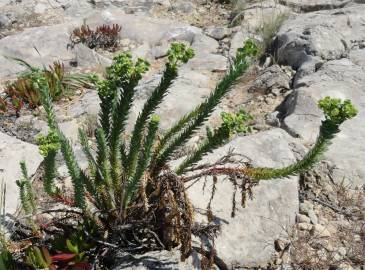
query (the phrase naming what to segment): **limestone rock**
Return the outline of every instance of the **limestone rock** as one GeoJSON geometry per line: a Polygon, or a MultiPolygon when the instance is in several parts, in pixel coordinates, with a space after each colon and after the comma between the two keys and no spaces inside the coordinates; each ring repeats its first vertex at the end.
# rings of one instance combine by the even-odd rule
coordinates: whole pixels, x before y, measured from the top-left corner
{"type": "Polygon", "coordinates": [[[364,184],[365,175],[364,163],[360,156],[364,155],[365,151],[364,145],[361,143],[365,138],[365,130],[362,124],[362,120],[365,115],[364,103],[365,79],[363,67],[353,64],[349,59],[342,59],[327,62],[316,72],[309,76],[303,78],[298,82],[304,86],[298,89],[298,96],[306,97],[303,102],[297,99],[296,108],[292,114],[284,120],[286,126],[295,131],[308,142],[314,142],[320,123],[320,115],[317,109],[315,110],[315,103],[320,99],[327,96],[344,99],[350,99],[355,105],[359,111],[358,116],[344,123],[341,128],[341,133],[334,139],[332,144],[325,154],[326,159],[334,166],[334,177],[339,183],[342,179],[356,186],[364,184]]]}
{"type": "Polygon", "coordinates": [[[341,132],[334,140],[325,155],[326,160],[333,166],[333,178],[340,183],[344,178],[346,183],[356,186],[363,185],[365,177],[364,162],[360,157],[364,155],[365,149],[361,142],[365,139],[365,130],[362,124],[362,120],[365,116],[364,101],[365,81],[363,55],[363,42],[365,38],[365,26],[359,22],[365,19],[365,5],[356,4],[346,7],[340,10],[330,10],[307,13],[288,20],[282,27],[277,37],[277,55],[280,63],[286,63],[298,70],[294,84],[296,91],[287,101],[288,105],[284,122],[287,130],[292,134],[303,138],[306,143],[314,143],[319,126],[322,114],[316,107],[317,100],[327,96],[344,99],[350,99],[359,110],[358,116],[344,123],[341,128],[341,132]]]}
{"type": "Polygon", "coordinates": [[[183,1],[179,0],[177,1],[172,3],[172,7],[171,5],[172,10],[185,13],[189,13],[193,12],[193,11],[195,7],[192,2],[187,1],[183,1]]]}
{"type": "Polygon", "coordinates": [[[300,202],[299,208],[299,212],[302,214],[308,215],[308,214],[312,209],[313,211],[313,206],[309,201],[305,201],[301,203],[300,202]]]}
{"type": "Polygon", "coordinates": [[[217,40],[221,40],[225,38],[231,34],[231,30],[229,28],[223,27],[210,27],[205,31],[207,35],[217,40]]]}
{"type": "Polygon", "coordinates": [[[14,213],[18,205],[19,192],[18,188],[16,184],[16,180],[20,179],[21,175],[20,167],[19,163],[22,161],[25,161],[30,176],[34,174],[43,159],[39,153],[37,146],[27,143],[21,141],[15,138],[0,132],[0,180],[4,178],[6,185],[6,213],[14,213]]]}
{"type": "Polygon", "coordinates": [[[299,223],[310,223],[310,218],[305,215],[301,214],[297,214],[296,217],[296,222],[299,223]]]}
{"type": "Polygon", "coordinates": [[[300,11],[305,12],[310,12],[329,9],[333,9],[340,8],[344,7],[352,1],[350,0],[284,0],[280,2],[285,5],[300,11]]]}
{"type": "Polygon", "coordinates": [[[278,34],[276,43],[277,47],[277,56],[280,63],[287,64],[297,69],[305,62],[310,61],[314,58],[326,60],[333,60],[338,59],[346,55],[348,49],[358,42],[364,39],[365,35],[364,31],[364,27],[360,22],[365,16],[365,5],[357,5],[342,9],[341,12],[331,11],[321,11],[304,14],[288,20],[282,26],[278,34]]]}
{"type": "Polygon", "coordinates": [[[296,91],[288,97],[285,103],[286,108],[285,115],[287,115],[284,120],[284,125],[286,130],[293,136],[302,138],[306,142],[314,142],[317,137],[319,132],[319,128],[323,115],[321,111],[313,98],[307,95],[301,90],[296,91]]]}
{"type": "Polygon", "coordinates": [[[273,65],[263,70],[255,80],[253,84],[250,88],[250,91],[261,91],[267,94],[277,89],[279,91],[284,92],[290,89],[291,83],[291,77],[278,65],[273,65]]]}
{"type": "Polygon", "coordinates": [[[11,20],[8,16],[1,14],[0,15],[0,29],[8,26],[11,24],[11,20]]]}
{"type": "Polygon", "coordinates": [[[331,237],[331,233],[323,226],[319,224],[315,224],[315,226],[314,224],[311,230],[311,234],[318,237],[323,238],[331,237]]]}
{"type": "Polygon", "coordinates": [[[307,223],[298,223],[297,226],[299,230],[305,231],[309,231],[311,230],[313,226],[311,224],[307,223]]]}
{"type": "Polygon", "coordinates": [[[308,217],[309,217],[312,224],[317,224],[318,222],[318,218],[314,211],[312,210],[311,209],[308,213],[308,217]]]}
{"type": "Polygon", "coordinates": [[[27,29],[22,32],[12,36],[8,36],[0,40],[0,63],[2,67],[0,70],[0,77],[14,76],[17,73],[24,70],[24,67],[20,65],[15,61],[5,57],[13,57],[21,59],[32,65],[40,67],[44,65],[48,66],[55,61],[59,61],[65,64],[66,67],[69,66],[71,61],[75,62],[81,66],[86,66],[90,67],[101,64],[105,66],[109,64],[111,60],[109,60],[83,45],[76,46],[73,50],[68,47],[70,32],[73,28],[73,24],[59,24],[61,25],[49,26],[45,26],[27,29]]]}

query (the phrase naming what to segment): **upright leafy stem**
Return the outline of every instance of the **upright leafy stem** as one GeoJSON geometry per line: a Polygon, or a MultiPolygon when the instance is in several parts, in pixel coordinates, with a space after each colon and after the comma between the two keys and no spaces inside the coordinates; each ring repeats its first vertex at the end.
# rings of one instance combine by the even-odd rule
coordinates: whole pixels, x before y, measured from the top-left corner
{"type": "Polygon", "coordinates": [[[140,150],[141,146],[141,139],[143,135],[144,128],[148,119],[151,115],[157,108],[163,100],[164,96],[167,94],[168,90],[172,84],[174,79],[176,79],[178,75],[178,68],[180,64],[188,62],[194,55],[192,48],[187,48],[185,44],[179,43],[172,43],[170,50],[168,52],[168,63],[167,63],[161,80],[159,84],[152,93],[150,97],[145,104],[142,110],[137,119],[132,135],[130,146],[130,151],[127,160],[128,176],[134,174],[137,161],[137,156],[140,150]]]}
{"type": "Polygon", "coordinates": [[[250,126],[247,126],[246,124],[248,120],[253,118],[242,109],[236,114],[223,112],[221,113],[222,123],[220,127],[212,131],[208,127],[207,132],[207,138],[198,146],[197,150],[190,154],[179,166],[176,170],[176,173],[179,175],[183,173],[185,169],[195,164],[201,160],[203,156],[212,151],[226,142],[232,134],[237,133],[246,133],[251,131],[250,126]]]}
{"type": "Polygon", "coordinates": [[[43,183],[44,190],[47,194],[52,195],[56,194],[56,189],[54,179],[56,176],[56,162],[55,158],[57,153],[60,148],[60,143],[58,135],[55,130],[50,130],[47,136],[40,135],[36,138],[39,146],[40,153],[44,158],[44,167],[45,169],[43,183]]]}
{"type": "Polygon", "coordinates": [[[155,153],[157,154],[156,170],[158,171],[171,157],[174,152],[190,138],[199,127],[205,122],[222,99],[230,90],[235,81],[246,71],[249,65],[248,62],[247,57],[251,57],[256,55],[258,50],[256,44],[249,40],[242,49],[238,51],[238,52],[232,66],[227,74],[220,82],[215,89],[205,101],[199,105],[190,113],[183,117],[176,125],[172,127],[162,139],[158,150],[162,152],[155,153]]]}

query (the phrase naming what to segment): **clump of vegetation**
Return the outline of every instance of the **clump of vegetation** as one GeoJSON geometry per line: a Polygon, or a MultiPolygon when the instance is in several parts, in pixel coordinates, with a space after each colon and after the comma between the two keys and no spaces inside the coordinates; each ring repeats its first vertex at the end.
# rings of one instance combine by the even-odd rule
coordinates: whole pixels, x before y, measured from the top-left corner
{"type": "Polygon", "coordinates": [[[91,49],[98,48],[114,51],[118,45],[119,40],[120,36],[119,35],[122,28],[121,26],[117,24],[109,25],[105,25],[99,26],[94,30],[90,29],[88,25],[85,24],[80,27],[74,29],[70,37],[71,41],[71,46],[74,46],[75,44],[82,43],[91,49]]]}
{"type": "MultiPolygon", "coordinates": [[[[160,118],[154,113],[162,102],[174,80],[178,77],[179,66],[189,61],[194,55],[193,50],[182,43],[173,43],[168,53],[168,59],[159,84],[152,92],[136,120],[129,140],[124,135],[129,113],[132,105],[136,87],[144,74],[148,69],[149,63],[142,59],[134,61],[129,53],[122,53],[114,58],[114,63],[106,69],[106,78],[95,80],[100,101],[99,125],[96,129],[96,153],[92,151],[85,130],[79,130],[80,141],[89,163],[88,171],[83,171],[78,163],[70,142],[60,129],[56,120],[48,83],[41,72],[36,73],[34,84],[40,95],[41,102],[45,110],[50,131],[47,136],[38,138],[40,151],[44,158],[44,191],[52,198],[61,198],[66,205],[74,207],[73,215],[66,215],[61,226],[52,220],[52,225],[64,230],[84,233],[84,242],[130,252],[144,252],[150,250],[180,248],[182,260],[186,259],[193,249],[191,238],[193,234],[215,235],[217,230],[210,232],[209,226],[196,229],[193,220],[193,210],[185,190],[185,182],[211,176],[216,184],[219,175],[224,175],[233,180],[235,189],[241,188],[242,202],[251,185],[259,180],[283,177],[298,173],[311,167],[318,159],[332,138],[339,130],[339,125],[345,120],[354,116],[354,109],[346,102],[345,110],[340,109],[335,122],[332,115],[323,122],[320,135],[314,148],[300,161],[285,168],[253,168],[242,165],[233,167],[227,166],[231,159],[225,158],[214,164],[198,165],[205,155],[222,145],[236,132],[249,132],[246,122],[250,117],[243,111],[236,114],[222,113],[222,124],[214,130],[207,128],[207,135],[194,152],[189,155],[174,169],[169,164],[177,150],[185,145],[188,140],[204,125],[208,118],[239,77],[248,69],[251,58],[256,56],[258,51],[256,44],[249,40],[238,52],[228,72],[208,97],[192,111],[184,116],[163,135],[157,135],[160,118]],[[73,198],[70,200],[61,193],[54,180],[56,175],[55,157],[60,150],[73,183],[73,198]],[[76,219],[79,226],[74,226],[76,219]]],[[[27,180],[21,193],[22,204],[26,213],[34,213],[33,203],[34,199],[27,180]]],[[[205,257],[215,252],[193,247],[205,257]]],[[[327,103],[322,105],[327,116],[329,110],[327,103]]],[[[64,239],[70,239],[70,235],[64,234],[64,239]]],[[[25,168],[21,167],[26,181],[25,168]]],[[[39,226],[40,231],[45,226],[39,226]]]]}
{"type": "Polygon", "coordinates": [[[263,20],[261,25],[257,30],[257,31],[260,35],[262,39],[263,45],[263,51],[271,50],[270,49],[271,45],[273,41],[273,40],[283,24],[288,18],[289,14],[285,12],[274,12],[271,17],[265,18],[263,20]]]}
{"type": "Polygon", "coordinates": [[[33,267],[37,269],[44,269],[55,270],[59,269],[68,270],[68,269],[87,270],[91,269],[91,265],[88,261],[86,251],[90,250],[93,246],[88,244],[83,237],[83,234],[80,230],[77,234],[73,234],[68,238],[64,238],[63,236],[59,236],[49,244],[52,246],[49,248],[45,246],[40,247],[36,246],[30,246],[26,251],[26,264],[33,267]]]}
{"type": "Polygon", "coordinates": [[[24,106],[26,104],[29,108],[33,109],[41,105],[40,96],[35,84],[35,77],[41,73],[47,83],[52,101],[57,101],[64,97],[69,95],[75,91],[75,90],[85,86],[91,86],[92,79],[89,75],[75,74],[71,74],[66,71],[64,65],[57,61],[55,62],[47,68],[40,69],[32,66],[22,60],[14,59],[22,65],[26,67],[27,69],[16,81],[7,83],[4,90],[4,95],[0,99],[0,112],[4,113],[8,111],[14,111],[16,115],[19,115],[20,111],[24,106]]]}

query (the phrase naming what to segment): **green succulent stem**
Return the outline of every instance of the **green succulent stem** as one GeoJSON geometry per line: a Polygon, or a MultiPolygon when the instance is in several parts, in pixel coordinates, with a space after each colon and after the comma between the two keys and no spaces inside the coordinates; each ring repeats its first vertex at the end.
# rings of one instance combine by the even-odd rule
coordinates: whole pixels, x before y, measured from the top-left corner
{"type": "Polygon", "coordinates": [[[149,98],[146,102],[141,112],[137,118],[130,144],[130,150],[129,154],[127,158],[127,162],[128,176],[134,175],[137,164],[137,160],[139,152],[140,152],[142,139],[146,123],[151,115],[156,110],[163,100],[164,97],[167,93],[169,88],[172,84],[174,79],[178,77],[177,69],[172,67],[171,65],[167,64],[161,80],[158,86],[154,90],[149,98]]]}
{"type": "Polygon", "coordinates": [[[138,164],[135,172],[128,184],[126,188],[126,194],[124,205],[128,205],[129,202],[134,195],[137,189],[139,183],[149,165],[151,159],[152,153],[153,144],[154,144],[157,132],[158,131],[159,117],[153,116],[148,126],[147,133],[143,149],[139,154],[138,164]]]}
{"type": "Polygon", "coordinates": [[[315,144],[309,152],[299,161],[287,167],[277,169],[271,168],[253,168],[248,170],[248,175],[254,180],[265,180],[275,178],[280,178],[298,174],[311,168],[320,158],[326,150],[335,136],[340,130],[340,126],[343,122],[356,116],[357,114],[357,110],[349,100],[343,100],[326,97],[319,101],[318,105],[323,110],[326,120],[322,121],[322,124],[320,128],[320,132],[315,144]]]}
{"type": "Polygon", "coordinates": [[[334,137],[339,131],[339,126],[328,120],[327,120],[322,123],[319,135],[314,146],[302,159],[295,163],[286,167],[277,169],[273,168],[253,168],[248,170],[248,174],[252,179],[256,181],[263,180],[267,180],[275,178],[282,178],[294,175],[296,175],[309,169],[318,162],[320,158],[326,150],[331,143],[331,141],[334,137]]]}
{"type": "Polygon", "coordinates": [[[198,147],[196,151],[195,151],[186,158],[179,166],[175,171],[177,175],[182,175],[180,174],[184,173],[185,169],[195,164],[201,160],[203,156],[212,151],[223,144],[227,141],[230,135],[230,130],[224,127],[220,127],[211,135],[206,138],[198,147]]]}
{"type": "Polygon", "coordinates": [[[48,124],[51,132],[55,133],[59,141],[59,145],[62,155],[65,160],[68,171],[71,177],[74,188],[74,192],[75,202],[78,207],[85,209],[86,205],[85,200],[84,185],[81,170],[76,160],[76,158],[70,143],[61,131],[57,123],[52,103],[52,99],[50,97],[48,86],[41,74],[34,80],[37,85],[36,89],[38,89],[41,99],[42,104],[45,110],[48,124]]]}
{"type": "Polygon", "coordinates": [[[50,151],[44,158],[44,167],[45,173],[44,171],[43,187],[45,192],[49,195],[54,195],[57,193],[57,189],[54,182],[54,178],[56,177],[56,158],[57,152],[55,151],[50,151]]]}

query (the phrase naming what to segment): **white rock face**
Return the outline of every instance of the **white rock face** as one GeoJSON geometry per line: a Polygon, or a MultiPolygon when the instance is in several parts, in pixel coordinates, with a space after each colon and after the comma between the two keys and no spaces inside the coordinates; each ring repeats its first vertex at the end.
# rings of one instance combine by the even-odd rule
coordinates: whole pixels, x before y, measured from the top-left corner
{"type": "Polygon", "coordinates": [[[341,8],[352,2],[351,0],[284,0],[280,2],[283,4],[291,7],[304,12],[309,12],[321,10],[332,9],[341,8]]]}
{"type": "MultiPolygon", "coordinates": [[[[222,178],[218,180],[217,188],[212,205],[215,222],[222,225],[222,232],[218,237],[215,242],[218,253],[227,264],[238,267],[252,267],[264,265],[270,260],[274,252],[274,241],[281,236],[285,236],[285,228],[289,228],[294,224],[299,205],[298,194],[298,177],[292,177],[287,179],[278,179],[267,181],[262,181],[253,188],[253,200],[248,200],[246,208],[240,207],[240,195],[237,195],[237,210],[235,218],[231,218],[233,186],[229,181],[222,178]]],[[[204,160],[214,162],[227,153],[230,147],[234,148],[235,152],[246,156],[253,161],[253,167],[281,167],[291,164],[296,160],[291,149],[297,142],[282,129],[274,129],[261,133],[244,137],[238,137],[225,146],[213,152],[204,160]]],[[[203,179],[187,191],[198,213],[204,212],[210,199],[212,182],[209,178],[205,188],[203,192],[204,179],[203,179]]],[[[198,214],[197,219],[202,220],[206,219],[198,214]]]]}
{"type": "Polygon", "coordinates": [[[325,156],[333,167],[335,178],[339,182],[343,180],[356,186],[362,186],[365,182],[365,161],[361,157],[365,155],[365,150],[363,142],[365,138],[365,129],[362,123],[365,116],[365,90],[364,51],[363,40],[365,40],[365,26],[359,22],[365,19],[365,5],[357,5],[334,11],[322,11],[304,14],[287,21],[278,34],[278,55],[281,62],[290,65],[298,70],[294,83],[296,90],[292,96],[287,100],[286,115],[284,122],[287,130],[293,135],[302,138],[307,145],[315,141],[323,114],[316,107],[318,100],[327,96],[344,99],[350,99],[359,111],[358,116],[344,123],[341,129],[341,133],[336,137],[325,156]]]}
{"type": "Polygon", "coordinates": [[[25,161],[30,176],[33,175],[43,159],[38,152],[38,147],[34,145],[27,143],[21,141],[15,138],[0,132],[0,179],[4,179],[6,183],[7,192],[6,203],[6,212],[10,213],[14,213],[18,205],[18,188],[16,184],[16,180],[20,179],[21,175],[20,167],[19,163],[22,161],[25,161]]]}

